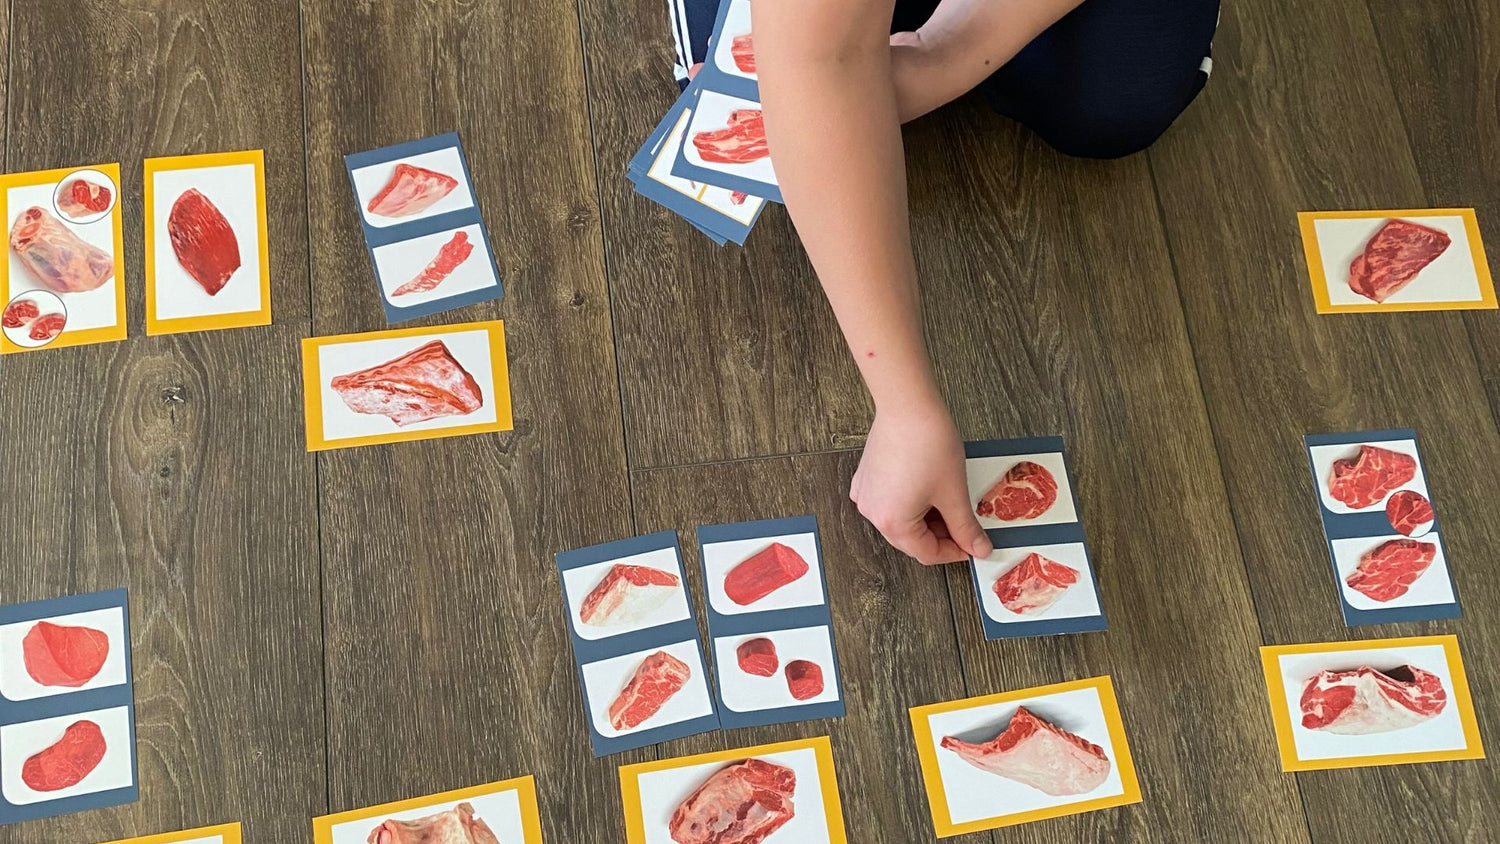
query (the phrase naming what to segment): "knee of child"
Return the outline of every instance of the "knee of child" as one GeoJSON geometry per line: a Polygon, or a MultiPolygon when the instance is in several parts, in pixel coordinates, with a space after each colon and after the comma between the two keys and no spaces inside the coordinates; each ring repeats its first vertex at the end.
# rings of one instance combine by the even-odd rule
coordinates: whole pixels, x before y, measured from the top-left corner
{"type": "Polygon", "coordinates": [[[1074,98],[1056,126],[1042,134],[1049,143],[1063,153],[1077,157],[1100,159],[1118,159],[1143,151],[1159,139],[1182,112],[1186,103],[1181,84],[1154,90],[1147,88],[1110,86],[1110,90],[1097,90],[1074,98]]]}

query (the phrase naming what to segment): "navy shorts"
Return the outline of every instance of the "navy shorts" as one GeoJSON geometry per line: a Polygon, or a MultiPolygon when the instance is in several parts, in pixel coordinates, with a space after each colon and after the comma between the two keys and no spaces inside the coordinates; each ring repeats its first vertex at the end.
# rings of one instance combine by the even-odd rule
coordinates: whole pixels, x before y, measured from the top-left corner
{"type": "MultiPolygon", "coordinates": [[[[1115,158],[1141,151],[1156,140],[1200,92],[1211,71],[1210,46],[1218,22],[1219,0],[1087,0],[1052,26],[975,89],[1001,114],[1021,122],[1061,152],[1079,157],[1115,158]]],[[[678,80],[685,84],[688,67],[705,59],[719,0],[668,0],[677,49],[678,80]]],[[[937,4],[937,0],[897,0],[891,31],[908,31],[920,28],[937,4]]]]}

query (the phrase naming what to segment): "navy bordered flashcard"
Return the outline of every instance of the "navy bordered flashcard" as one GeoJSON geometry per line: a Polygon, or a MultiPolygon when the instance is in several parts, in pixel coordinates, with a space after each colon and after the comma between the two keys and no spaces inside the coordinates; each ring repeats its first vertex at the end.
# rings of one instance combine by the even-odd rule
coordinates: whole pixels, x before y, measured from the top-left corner
{"type": "Polygon", "coordinates": [[[638,193],[678,214],[721,245],[728,240],[743,245],[765,205],[765,200],[758,197],[675,176],[671,172],[673,159],[691,115],[690,98],[682,96],[630,163],[628,174],[638,193]]]}
{"type": "Polygon", "coordinates": [[[710,41],[708,57],[693,80],[701,82],[703,88],[758,102],[760,98],[757,68],[753,46],[750,0],[726,0],[719,4],[718,14],[710,41]]]}
{"type": "Polygon", "coordinates": [[[127,594],[124,589],[0,607],[0,825],[131,803],[138,799],[134,709],[127,594]]]}
{"type": "Polygon", "coordinates": [[[711,696],[696,623],[686,587],[676,532],[667,531],[556,554],[574,655],[577,662],[593,752],[600,757],[716,729],[720,726],[711,696]]]}
{"type": "Polygon", "coordinates": [[[455,132],[345,156],[345,160],[388,322],[400,322],[502,297],[501,272],[488,240],[466,159],[455,132]]]}
{"type": "Polygon", "coordinates": [[[763,521],[700,527],[697,533],[705,582],[710,648],[714,660],[722,726],[731,728],[839,717],[845,714],[820,542],[815,516],[806,516],[763,521]]]}
{"type": "Polygon", "coordinates": [[[767,145],[760,102],[710,89],[695,79],[686,92],[690,117],[673,161],[671,175],[779,202],[783,201],[767,145]]]}
{"type": "Polygon", "coordinates": [[[1063,442],[1059,436],[965,443],[966,469],[971,506],[996,549],[988,558],[970,560],[986,639],[995,639],[1103,631],[1107,626],[1079,513],[1076,494],[1069,476],[1063,442]]]}
{"type": "Polygon", "coordinates": [[[1305,441],[1318,498],[1320,514],[1337,583],[1344,620],[1347,626],[1461,617],[1461,612],[1414,429],[1390,430],[1306,436],[1305,441]]]}

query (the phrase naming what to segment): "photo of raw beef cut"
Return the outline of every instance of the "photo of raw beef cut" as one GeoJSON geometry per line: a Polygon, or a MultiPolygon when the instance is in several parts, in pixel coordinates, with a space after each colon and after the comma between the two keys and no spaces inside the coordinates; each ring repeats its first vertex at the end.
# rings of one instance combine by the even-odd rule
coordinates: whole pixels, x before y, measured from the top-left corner
{"type": "Polygon", "coordinates": [[[1002,521],[1013,521],[1038,518],[1051,508],[1057,499],[1059,487],[1057,481],[1045,467],[1031,461],[1021,461],[1010,467],[1006,474],[981,496],[975,511],[977,516],[993,518],[1002,521]]]}
{"type": "Polygon", "coordinates": [[[387,820],[371,831],[367,839],[367,844],[500,844],[498,838],[485,821],[476,817],[472,803],[464,802],[451,809],[410,821],[387,820]]]}
{"type": "Polygon", "coordinates": [[[42,621],[34,625],[21,641],[26,672],[41,686],[74,688],[81,687],[94,678],[103,667],[110,649],[109,638],[104,632],[84,626],[64,626],[42,621]]]}
{"type": "Polygon", "coordinates": [[[608,719],[613,728],[620,731],[634,729],[656,714],[668,700],[683,688],[691,676],[691,669],[686,663],[663,651],[657,651],[644,660],[608,709],[608,719]]]}
{"type": "Polygon", "coordinates": [[[668,826],[672,840],[678,844],[760,844],[795,817],[796,773],[790,768],[754,758],[727,765],[710,776],[674,811],[668,826]]]}
{"type": "Polygon", "coordinates": [[[1054,605],[1078,579],[1080,573],[1074,569],[1033,552],[995,581],[993,590],[1005,608],[1020,615],[1029,616],[1039,615],[1054,605]]]}
{"type": "Polygon", "coordinates": [[[19,257],[26,272],[38,283],[47,289],[60,294],[93,290],[107,283],[114,276],[114,262],[108,253],[82,240],[54,216],[42,208],[34,206],[23,211],[13,222],[9,242],[10,248],[19,257]]]}
{"type": "Polygon", "coordinates": [[[786,665],[785,674],[789,689],[793,698],[799,701],[809,700],[818,696],[824,691],[824,682],[822,669],[817,663],[807,660],[794,660],[786,665]]]}
{"type": "Polygon", "coordinates": [[[236,236],[224,214],[203,194],[195,189],[187,189],[174,203],[168,216],[168,234],[179,265],[211,296],[217,295],[241,264],[241,257],[236,236]]]}
{"type": "Polygon", "coordinates": [[[367,211],[385,217],[396,218],[410,216],[425,210],[452,192],[458,184],[458,180],[440,172],[399,162],[395,167],[391,177],[385,186],[367,205],[367,211]]]}
{"type": "Polygon", "coordinates": [[[440,284],[461,264],[468,259],[474,249],[474,244],[470,242],[466,233],[460,230],[439,249],[438,253],[426,267],[414,278],[393,290],[392,298],[403,296],[413,293],[432,290],[440,284]]]}
{"type": "Polygon", "coordinates": [[[0,323],[6,328],[20,328],[28,324],[40,315],[40,309],[34,302],[28,299],[17,298],[11,302],[4,311],[0,323]]]}
{"type": "Polygon", "coordinates": [[[67,319],[65,314],[59,313],[50,313],[38,317],[31,325],[28,335],[31,340],[40,342],[52,340],[65,329],[67,319]]]}
{"type": "Polygon", "coordinates": [[[1410,539],[1388,540],[1362,555],[1356,569],[1344,580],[1350,588],[1377,602],[1389,602],[1407,593],[1411,586],[1432,564],[1436,556],[1437,545],[1410,539]]]}
{"type": "Polygon", "coordinates": [[[759,637],[742,642],[736,649],[737,663],[742,672],[756,676],[765,677],[774,676],[779,666],[778,657],[774,643],[769,638],[759,637]]]}
{"type": "Polygon", "coordinates": [[[808,564],[795,550],[784,544],[775,542],[735,566],[725,577],[724,588],[727,597],[739,606],[748,606],[806,575],[810,568],[808,564]]]}
{"type": "Polygon", "coordinates": [[[753,48],[753,39],[750,33],[734,36],[731,42],[731,54],[736,67],[743,73],[750,75],[756,74],[756,63],[753,48]]]}
{"type": "Polygon", "coordinates": [[[1108,777],[1112,765],[1102,748],[1078,736],[1060,729],[1035,715],[1024,707],[1019,707],[1006,728],[995,739],[983,744],[972,744],[950,736],[942,738],[941,747],[951,750],[973,767],[1022,783],[1052,796],[1067,796],[1085,794],[1100,786],[1108,777]]]}
{"type": "Polygon", "coordinates": [[[736,109],[729,114],[727,126],[721,129],[697,132],[691,140],[704,162],[730,164],[745,164],[767,158],[769,154],[761,109],[736,109]]]}
{"type": "Polygon", "coordinates": [[[1353,510],[1360,510],[1380,504],[1390,492],[1409,482],[1416,476],[1417,460],[1410,455],[1367,444],[1361,446],[1357,457],[1339,459],[1333,463],[1328,482],[1329,495],[1353,510]]]}
{"type": "Polygon", "coordinates": [[[483,407],[484,399],[478,384],[453,356],[443,341],[434,340],[404,355],[379,365],[333,378],[330,386],[355,413],[385,415],[400,427],[439,417],[467,415],[483,407]]]}
{"type": "Polygon", "coordinates": [[[109,209],[112,199],[112,191],[107,187],[79,178],[64,186],[57,196],[57,209],[67,216],[74,219],[92,216],[109,209]]]}
{"type": "Polygon", "coordinates": [[[1306,729],[1345,735],[1363,735],[1393,731],[1422,723],[1441,713],[1446,706],[1447,696],[1440,677],[1409,664],[1384,672],[1368,667],[1344,671],[1321,671],[1306,682],[1300,698],[1301,724],[1306,729]]]}
{"type": "Polygon", "coordinates": [[[1353,260],[1350,267],[1348,283],[1351,290],[1378,303],[1383,302],[1412,282],[1420,272],[1448,248],[1452,239],[1443,231],[1406,220],[1392,219],[1385,223],[1368,241],[1362,253],[1353,260]]]}
{"type": "Polygon", "coordinates": [[[101,728],[92,721],[81,720],[69,726],[58,741],[27,759],[21,769],[21,778],[26,785],[37,792],[54,792],[77,785],[95,769],[105,756],[107,748],[101,728]]]}
{"type": "Polygon", "coordinates": [[[650,567],[615,563],[585,598],[580,606],[580,620],[585,624],[604,627],[639,623],[660,607],[676,592],[682,581],[674,574],[650,567]]]}
{"type": "Polygon", "coordinates": [[[1403,490],[1392,494],[1386,503],[1386,516],[1394,530],[1406,536],[1419,536],[1429,531],[1435,519],[1435,512],[1427,498],[1413,490],[1403,490]]]}

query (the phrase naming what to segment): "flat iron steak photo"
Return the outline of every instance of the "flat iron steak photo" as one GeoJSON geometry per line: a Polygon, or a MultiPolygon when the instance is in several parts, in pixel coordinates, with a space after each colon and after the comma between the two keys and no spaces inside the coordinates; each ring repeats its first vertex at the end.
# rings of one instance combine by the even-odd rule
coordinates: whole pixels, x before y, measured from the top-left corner
{"type": "Polygon", "coordinates": [[[1412,283],[1420,272],[1445,252],[1452,241],[1449,235],[1441,230],[1406,220],[1393,219],[1386,222],[1369,240],[1361,253],[1351,261],[1348,280],[1349,287],[1356,293],[1381,304],[1412,283]]]}
{"type": "Polygon", "coordinates": [[[224,288],[233,274],[242,265],[237,237],[224,214],[203,194],[195,189],[188,189],[173,203],[168,220],[168,233],[178,263],[201,287],[209,296],[215,296],[224,288]]]}
{"type": "Polygon", "coordinates": [[[614,729],[621,731],[634,729],[652,717],[675,695],[684,687],[692,675],[691,668],[685,662],[663,651],[657,651],[644,659],[607,711],[609,722],[614,729]]]}

